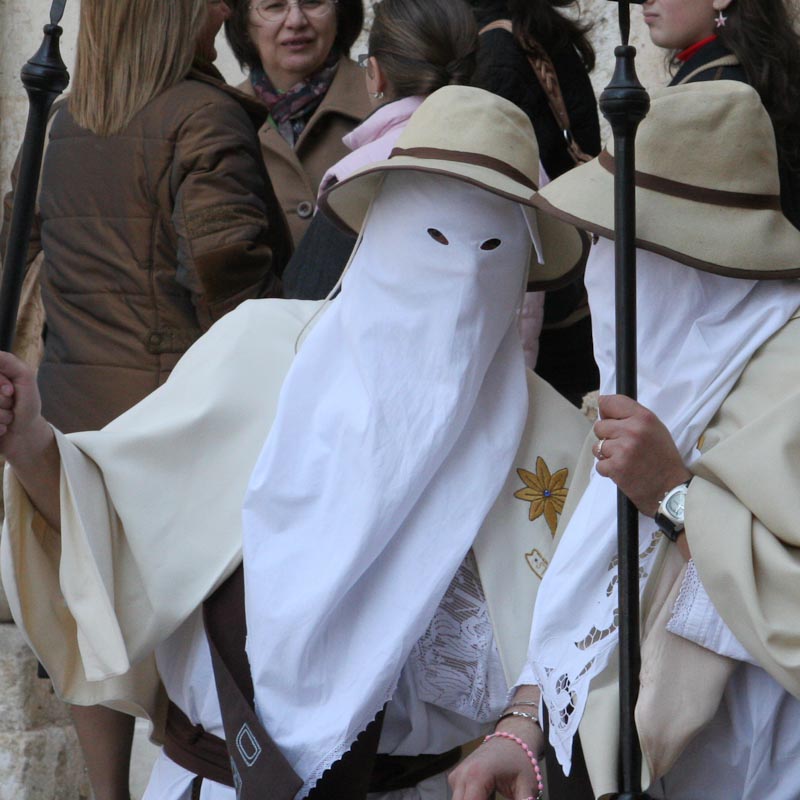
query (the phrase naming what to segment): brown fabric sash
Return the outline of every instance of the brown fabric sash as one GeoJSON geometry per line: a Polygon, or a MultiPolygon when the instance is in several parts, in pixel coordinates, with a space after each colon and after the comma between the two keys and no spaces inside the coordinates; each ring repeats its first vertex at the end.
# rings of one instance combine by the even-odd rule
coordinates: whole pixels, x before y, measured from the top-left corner
{"type": "Polygon", "coordinates": [[[264,787],[270,786],[270,800],[292,800],[302,786],[302,781],[259,721],[254,709],[254,692],[245,650],[244,585],[241,565],[226,582],[205,601],[203,610],[204,622],[212,658],[213,669],[222,715],[232,775],[231,785],[235,786],[238,800],[264,800],[264,787]]]}
{"type": "MultiPolygon", "coordinates": [[[[212,662],[229,752],[234,766],[233,771],[238,800],[264,800],[264,787],[269,786],[269,800],[293,800],[303,783],[259,721],[254,709],[254,691],[245,649],[246,627],[245,623],[243,570],[241,564],[230,578],[204,602],[204,622],[212,657],[212,662]]],[[[308,800],[366,800],[383,720],[383,711],[359,736],[348,752],[327,771],[308,796],[308,800]]]]}
{"type": "Polygon", "coordinates": [[[194,725],[177,705],[170,702],[168,708],[165,735],[164,751],[171,760],[196,775],[230,787],[234,785],[226,743],[220,738],[207,732],[199,725],[194,725]]]}
{"type": "MultiPolygon", "coordinates": [[[[635,183],[637,187],[680,198],[691,201],[712,205],[759,210],[781,210],[779,195],[768,195],[744,193],[698,187],[636,170],[635,175],[635,183]]],[[[607,150],[603,150],[598,157],[599,164],[610,173],[615,175],[615,158],[607,150]]]]}
{"type": "MultiPolygon", "coordinates": [[[[241,567],[204,603],[204,620],[212,656],[215,677],[228,742],[193,724],[178,706],[171,702],[168,707],[164,751],[171,760],[199,777],[192,786],[193,797],[198,796],[203,778],[236,788],[238,800],[263,800],[265,786],[270,786],[270,800],[291,800],[303,784],[262,726],[253,709],[253,688],[246,657],[243,592],[243,572],[241,567]]],[[[328,771],[309,795],[309,800],[364,800],[368,792],[385,792],[408,788],[453,766],[460,760],[461,750],[457,748],[442,754],[407,757],[375,755],[382,726],[382,711],[359,737],[349,752],[328,771]]]]}
{"type": "Polygon", "coordinates": [[[525,174],[503,161],[483,154],[427,147],[401,148],[396,147],[391,151],[389,159],[400,156],[424,159],[459,162],[481,167],[498,172],[534,191],[538,189],[537,185],[525,174]]]}

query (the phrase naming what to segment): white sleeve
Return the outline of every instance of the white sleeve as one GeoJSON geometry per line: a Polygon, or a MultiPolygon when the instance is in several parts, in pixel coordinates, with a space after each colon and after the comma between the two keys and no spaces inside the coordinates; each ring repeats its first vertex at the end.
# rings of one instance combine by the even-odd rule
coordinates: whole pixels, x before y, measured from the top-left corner
{"type": "Polygon", "coordinates": [[[670,619],[667,625],[667,630],[718,654],[724,656],[758,666],[758,664],[736,638],[716,609],[701,582],[693,561],[689,561],[682,585],[670,619]]]}

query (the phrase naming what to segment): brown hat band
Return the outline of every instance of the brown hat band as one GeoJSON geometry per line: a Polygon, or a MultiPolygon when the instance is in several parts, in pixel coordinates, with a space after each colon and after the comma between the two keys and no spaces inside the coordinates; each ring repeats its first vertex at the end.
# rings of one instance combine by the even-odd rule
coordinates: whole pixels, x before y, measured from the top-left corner
{"type": "Polygon", "coordinates": [[[402,148],[396,148],[391,151],[389,159],[399,156],[446,161],[460,162],[486,168],[500,173],[534,191],[538,189],[537,185],[523,173],[505,162],[482,154],[428,147],[402,148]]]}
{"type": "MultiPolygon", "coordinates": [[[[636,170],[635,175],[635,183],[637,187],[692,201],[713,205],[760,210],[781,210],[780,195],[770,195],[735,192],[698,187],[636,170]]],[[[598,157],[599,164],[610,173],[615,174],[615,158],[604,149],[598,157]]]]}

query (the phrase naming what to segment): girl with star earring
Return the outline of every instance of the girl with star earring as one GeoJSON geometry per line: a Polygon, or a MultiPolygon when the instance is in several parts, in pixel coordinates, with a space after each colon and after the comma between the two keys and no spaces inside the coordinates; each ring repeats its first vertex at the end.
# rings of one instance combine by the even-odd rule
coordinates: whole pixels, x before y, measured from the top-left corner
{"type": "Polygon", "coordinates": [[[781,183],[781,204],[784,213],[796,227],[800,227],[800,38],[795,27],[797,12],[790,0],[645,0],[642,11],[653,43],[669,51],[674,72],[670,85],[721,79],[744,81],[756,89],[771,119],[777,141],[781,183]]]}

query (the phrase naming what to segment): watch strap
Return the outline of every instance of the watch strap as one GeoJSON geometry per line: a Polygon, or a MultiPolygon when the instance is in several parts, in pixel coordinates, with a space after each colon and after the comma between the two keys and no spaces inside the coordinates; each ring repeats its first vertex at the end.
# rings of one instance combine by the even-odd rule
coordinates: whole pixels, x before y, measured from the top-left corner
{"type": "Polygon", "coordinates": [[[674,487],[666,492],[659,505],[656,513],[654,519],[659,528],[670,541],[675,542],[680,534],[684,531],[684,525],[683,521],[677,522],[669,515],[663,512],[667,498],[674,494],[678,488],[684,487],[684,491],[687,490],[692,478],[674,487]]]}

